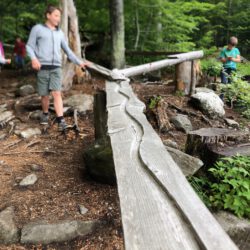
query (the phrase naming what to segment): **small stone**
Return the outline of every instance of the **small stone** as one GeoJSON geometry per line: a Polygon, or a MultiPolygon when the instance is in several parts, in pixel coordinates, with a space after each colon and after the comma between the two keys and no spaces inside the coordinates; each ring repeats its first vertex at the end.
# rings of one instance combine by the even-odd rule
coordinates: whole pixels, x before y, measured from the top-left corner
{"type": "Polygon", "coordinates": [[[0,115],[0,123],[2,123],[11,119],[14,118],[13,113],[12,111],[3,111],[5,112],[1,112],[0,115]]]}
{"type": "Polygon", "coordinates": [[[37,128],[31,128],[27,129],[23,131],[20,132],[20,136],[25,139],[27,139],[34,136],[39,135],[41,135],[41,130],[37,128]]]}
{"type": "Polygon", "coordinates": [[[30,168],[33,172],[34,171],[39,172],[39,171],[43,171],[43,166],[42,165],[32,164],[31,163],[30,168]]]}
{"type": "Polygon", "coordinates": [[[0,160],[0,165],[4,165],[5,163],[5,161],[4,160],[0,160]]]}
{"type": "Polygon", "coordinates": [[[32,185],[34,185],[36,182],[38,178],[37,177],[35,174],[31,174],[27,176],[18,184],[22,187],[26,187],[32,185]]]}
{"type": "Polygon", "coordinates": [[[35,120],[39,120],[41,116],[42,112],[39,110],[32,112],[29,117],[31,118],[29,119],[35,120]]]}
{"type": "Polygon", "coordinates": [[[18,92],[20,96],[25,97],[23,96],[27,96],[35,93],[35,90],[33,86],[28,84],[29,85],[25,85],[19,88],[18,92]]]}
{"type": "Polygon", "coordinates": [[[0,137],[0,141],[5,139],[7,136],[7,134],[1,134],[0,137]]]}
{"type": "Polygon", "coordinates": [[[176,116],[171,118],[171,122],[175,125],[176,128],[185,132],[185,133],[189,133],[188,132],[193,130],[192,124],[191,123],[189,119],[188,120],[188,116],[179,114],[176,116]]]}
{"type": "Polygon", "coordinates": [[[178,144],[176,142],[169,139],[167,139],[163,141],[163,144],[166,146],[173,148],[178,149],[178,144]]]}
{"type": "Polygon", "coordinates": [[[224,119],[227,125],[233,128],[239,128],[239,123],[231,119],[226,118],[224,119]]]}
{"type": "Polygon", "coordinates": [[[0,244],[10,244],[18,242],[19,238],[18,236],[19,234],[18,230],[14,222],[14,208],[12,207],[8,207],[10,208],[6,208],[4,211],[0,212],[0,244]]]}
{"type": "Polygon", "coordinates": [[[88,212],[88,209],[82,205],[79,205],[79,208],[80,214],[84,215],[85,214],[88,212]]]}

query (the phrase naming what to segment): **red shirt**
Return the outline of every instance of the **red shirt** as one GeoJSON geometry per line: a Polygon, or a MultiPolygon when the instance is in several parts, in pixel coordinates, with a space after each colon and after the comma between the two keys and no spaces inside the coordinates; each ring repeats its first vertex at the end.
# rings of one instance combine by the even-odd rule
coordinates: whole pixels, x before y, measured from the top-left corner
{"type": "Polygon", "coordinates": [[[16,42],[15,45],[14,49],[14,53],[20,56],[25,57],[26,53],[26,50],[25,43],[21,42],[16,42]]]}

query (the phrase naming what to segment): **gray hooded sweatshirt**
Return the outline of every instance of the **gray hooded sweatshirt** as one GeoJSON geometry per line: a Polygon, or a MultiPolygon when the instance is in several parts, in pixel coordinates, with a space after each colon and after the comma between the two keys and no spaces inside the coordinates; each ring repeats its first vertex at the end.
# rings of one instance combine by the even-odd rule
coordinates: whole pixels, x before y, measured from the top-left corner
{"type": "Polygon", "coordinates": [[[32,59],[37,58],[42,65],[61,66],[62,62],[62,58],[61,49],[65,52],[69,60],[74,63],[79,65],[83,62],[78,58],[76,56],[69,47],[67,43],[64,35],[61,29],[52,30],[44,24],[36,24],[32,29],[26,47],[27,52],[28,56],[32,59]]]}

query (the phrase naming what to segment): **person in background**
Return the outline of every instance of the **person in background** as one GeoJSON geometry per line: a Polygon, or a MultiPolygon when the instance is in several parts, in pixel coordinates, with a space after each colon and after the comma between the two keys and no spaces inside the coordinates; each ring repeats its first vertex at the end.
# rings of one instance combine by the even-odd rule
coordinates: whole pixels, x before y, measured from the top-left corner
{"type": "Polygon", "coordinates": [[[58,124],[58,131],[64,131],[68,127],[63,115],[63,104],[61,92],[62,86],[62,56],[61,49],[65,52],[70,61],[71,61],[84,69],[90,62],[84,62],[75,55],[69,47],[62,31],[59,27],[61,16],[61,9],[58,7],[49,5],[45,12],[45,17],[46,19],[44,24],[37,24],[32,29],[26,47],[28,56],[30,57],[33,69],[37,70],[37,85],[38,93],[41,97],[42,109],[43,113],[41,117],[40,124],[48,124],[49,112],[48,114],[50,100],[49,98],[50,92],[53,97],[56,116],[56,120],[58,124]]]}
{"type": "Polygon", "coordinates": [[[11,63],[11,59],[6,59],[4,53],[3,45],[1,41],[0,42],[0,64],[10,64],[11,63]]]}
{"type": "Polygon", "coordinates": [[[238,45],[238,40],[235,36],[231,37],[228,44],[220,53],[220,60],[223,64],[223,67],[221,73],[221,83],[226,84],[231,83],[231,76],[233,72],[236,72],[237,64],[238,63],[241,61],[240,53],[238,48],[236,48],[237,43],[238,45]]]}
{"type": "Polygon", "coordinates": [[[17,37],[16,40],[14,48],[14,52],[15,62],[18,69],[23,69],[24,65],[24,59],[26,55],[26,49],[25,44],[20,37],[17,37]]]}

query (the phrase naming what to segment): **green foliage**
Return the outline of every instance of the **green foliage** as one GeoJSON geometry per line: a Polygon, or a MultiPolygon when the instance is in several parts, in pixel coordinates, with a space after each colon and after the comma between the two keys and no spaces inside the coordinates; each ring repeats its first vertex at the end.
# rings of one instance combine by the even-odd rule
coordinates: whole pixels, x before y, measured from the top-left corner
{"type": "Polygon", "coordinates": [[[157,106],[158,102],[163,98],[160,96],[155,96],[151,98],[149,104],[149,108],[152,109],[153,109],[157,106]]]}
{"type": "Polygon", "coordinates": [[[197,177],[193,176],[189,178],[191,184],[197,193],[207,206],[216,209],[220,209],[228,210],[232,212],[239,217],[245,217],[250,218],[250,157],[242,156],[238,155],[231,158],[225,158],[217,162],[213,167],[208,169],[208,177],[197,177]]]}
{"type": "Polygon", "coordinates": [[[250,106],[250,84],[246,81],[242,80],[242,76],[241,76],[237,73],[233,74],[232,75],[232,83],[230,84],[220,84],[223,94],[224,92],[224,96],[225,100],[229,102],[236,107],[240,108],[241,112],[248,118],[249,118],[250,106]]]}
{"type": "Polygon", "coordinates": [[[208,207],[212,207],[212,205],[209,198],[209,181],[207,177],[201,177],[192,176],[188,177],[188,180],[198,195],[205,204],[208,207]]]}
{"type": "Polygon", "coordinates": [[[238,74],[243,76],[250,75],[250,64],[249,62],[247,63],[239,63],[237,66],[237,72],[240,73],[238,74]]]}
{"type": "Polygon", "coordinates": [[[222,63],[217,60],[213,58],[208,58],[210,59],[205,59],[201,61],[201,64],[202,72],[210,76],[216,76],[220,74],[222,67],[222,63]]]}
{"type": "Polygon", "coordinates": [[[210,201],[216,208],[221,209],[227,209],[235,213],[238,217],[247,216],[250,218],[250,158],[242,156],[236,156],[232,158],[226,158],[216,163],[214,167],[209,169],[210,174],[211,173],[215,180],[211,185],[210,201]]]}

